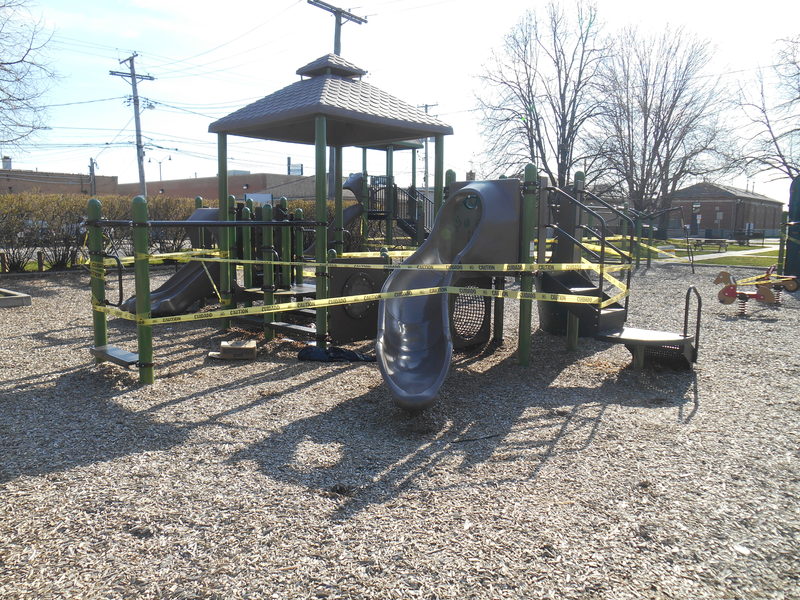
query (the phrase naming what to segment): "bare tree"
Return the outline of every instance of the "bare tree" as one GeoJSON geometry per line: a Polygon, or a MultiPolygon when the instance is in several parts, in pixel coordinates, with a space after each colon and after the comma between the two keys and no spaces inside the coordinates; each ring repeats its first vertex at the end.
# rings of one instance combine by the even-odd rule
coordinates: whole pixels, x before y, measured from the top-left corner
{"type": "Polygon", "coordinates": [[[0,144],[16,144],[36,131],[43,128],[42,111],[39,102],[45,90],[47,81],[53,75],[43,62],[42,51],[49,38],[44,37],[41,25],[32,19],[28,9],[28,0],[1,0],[0,5],[0,144]]]}
{"type": "Polygon", "coordinates": [[[764,71],[759,71],[757,78],[757,92],[754,96],[744,91],[740,92],[740,105],[750,122],[754,133],[747,146],[745,155],[747,167],[752,174],[772,172],[776,179],[786,177],[793,178],[800,175],[800,35],[792,39],[782,40],[777,63],[770,68],[776,79],[776,85],[767,87],[764,71]]]}
{"type": "Polygon", "coordinates": [[[723,108],[718,82],[704,73],[710,59],[708,44],[691,37],[680,30],[665,29],[657,38],[645,38],[629,27],[616,38],[613,52],[604,63],[599,77],[604,107],[594,124],[593,137],[596,151],[604,156],[613,183],[619,184],[636,209],[645,210],[669,208],[676,189],[689,178],[718,174],[731,167],[729,135],[720,118],[723,108]]]}
{"type": "Polygon", "coordinates": [[[565,185],[570,171],[583,158],[580,153],[579,136],[587,121],[593,117],[597,108],[597,101],[590,88],[605,51],[599,39],[600,28],[595,5],[579,0],[576,4],[574,18],[569,18],[560,6],[551,2],[543,19],[530,10],[505,38],[503,48],[493,54],[493,63],[480,78],[485,92],[477,98],[481,111],[490,173],[520,173],[528,162],[537,163],[548,175],[554,184],[565,185]]]}

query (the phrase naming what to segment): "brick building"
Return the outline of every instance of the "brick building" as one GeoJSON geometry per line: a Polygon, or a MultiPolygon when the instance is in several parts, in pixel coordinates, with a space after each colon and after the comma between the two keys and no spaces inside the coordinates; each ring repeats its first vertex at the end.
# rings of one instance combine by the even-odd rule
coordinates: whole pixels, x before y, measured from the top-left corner
{"type": "MultiPolygon", "coordinates": [[[[29,193],[54,194],[91,194],[89,174],[74,174],[12,169],[9,161],[4,160],[4,167],[0,172],[0,194],[29,193]]],[[[101,195],[117,194],[118,180],[117,176],[95,176],[96,194],[101,195]]]]}
{"type": "MultiPolygon", "coordinates": [[[[315,176],[305,176],[258,173],[248,174],[229,174],[228,183],[229,194],[239,197],[246,193],[252,194],[271,193],[276,197],[285,196],[293,199],[314,197],[315,183],[315,176]]],[[[199,196],[209,199],[216,199],[218,195],[218,184],[217,177],[207,177],[147,182],[147,188],[148,196],[163,194],[172,197],[195,197],[199,196]]],[[[119,194],[134,196],[139,193],[139,182],[134,183],[124,183],[117,186],[119,194]]]]}
{"type": "Polygon", "coordinates": [[[763,232],[765,236],[778,236],[782,214],[785,208],[783,203],[760,194],[721,184],[702,182],[677,191],[671,205],[683,207],[683,212],[690,225],[692,234],[708,237],[721,238],[731,238],[735,231],[746,231],[763,232]]]}

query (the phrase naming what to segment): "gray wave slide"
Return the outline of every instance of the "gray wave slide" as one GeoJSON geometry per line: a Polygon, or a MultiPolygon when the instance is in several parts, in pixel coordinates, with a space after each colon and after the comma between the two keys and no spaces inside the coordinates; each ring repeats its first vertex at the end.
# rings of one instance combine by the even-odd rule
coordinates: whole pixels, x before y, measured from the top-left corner
{"type": "MultiPolygon", "coordinates": [[[[448,293],[439,295],[400,297],[380,301],[376,342],[377,361],[384,380],[398,406],[410,409],[422,409],[434,402],[449,370],[452,353],[448,293]]],[[[428,239],[403,264],[456,264],[513,263],[518,261],[520,226],[520,182],[516,178],[494,181],[458,183],[451,186],[451,195],[440,211],[428,239]]],[[[381,292],[395,292],[413,289],[457,285],[462,275],[455,271],[395,270],[385,283],[381,292]]]]}

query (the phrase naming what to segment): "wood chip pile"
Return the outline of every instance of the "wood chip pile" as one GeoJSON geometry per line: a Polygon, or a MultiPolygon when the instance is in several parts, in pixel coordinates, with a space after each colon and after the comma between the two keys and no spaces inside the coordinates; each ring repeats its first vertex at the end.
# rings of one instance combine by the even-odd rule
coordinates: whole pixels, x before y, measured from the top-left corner
{"type": "MultiPolygon", "coordinates": [[[[500,349],[457,355],[437,405],[414,415],[393,407],[375,363],[314,363],[297,361],[297,342],[260,342],[256,361],[217,362],[206,357],[223,342],[249,338],[243,330],[221,332],[212,322],[155,327],[156,385],[139,386],[136,371],[92,363],[88,279],[85,274],[18,277],[3,284],[32,296],[34,304],[0,311],[0,599],[165,599],[326,598],[781,599],[800,598],[800,384],[800,294],[784,294],[781,309],[751,304],[749,317],[735,317],[736,307],[718,304],[713,270],[674,265],[639,271],[634,278],[629,325],[680,332],[686,286],[696,284],[705,300],[699,365],[694,372],[659,370],[632,371],[626,348],[583,339],[578,352],[566,353],[563,340],[537,331],[533,336],[534,365],[522,369],[515,360],[517,303],[506,304],[506,345],[500,349]]],[[[135,327],[115,319],[109,327],[109,342],[135,352],[135,327]]],[[[737,278],[755,274],[753,269],[732,269],[737,278]]],[[[370,343],[352,349],[372,352],[370,343]]]]}

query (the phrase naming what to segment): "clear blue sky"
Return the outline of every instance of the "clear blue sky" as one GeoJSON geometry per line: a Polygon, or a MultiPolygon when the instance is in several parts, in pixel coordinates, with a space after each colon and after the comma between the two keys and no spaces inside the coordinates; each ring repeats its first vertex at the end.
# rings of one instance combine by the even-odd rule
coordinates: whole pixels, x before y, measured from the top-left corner
{"type": "MultiPolygon", "coordinates": [[[[125,102],[131,88],[125,79],[110,76],[108,71],[126,69],[118,62],[137,52],[137,71],[156,78],[140,83],[140,96],[153,108],[142,113],[142,125],[147,147],[146,172],[148,181],[159,180],[159,161],[163,179],[216,175],[215,137],[206,132],[210,122],[297,80],[296,69],[333,49],[333,16],[300,0],[235,0],[224,4],[181,0],[84,1],[38,0],[32,10],[53,34],[48,55],[58,76],[47,95],[49,129],[23,150],[2,148],[2,153],[13,155],[15,168],[86,173],[91,156],[97,160],[100,175],[118,175],[121,182],[137,181],[132,108],[125,102]]],[[[355,6],[330,0],[369,20],[363,25],[348,23],[343,27],[342,56],[369,72],[366,81],[414,105],[437,104],[431,111],[453,126],[456,134],[445,139],[445,163],[462,177],[469,168],[479,166],[482,147],[475,105],[476,74],[526,8],[544,7],[544,2],[497,0],[491,3],[468,0],[362,0],[355,6]]],[[[771,64],[776,39],[796,35],[800,21],[800,1],[777,0],[760,3],[710,0],[657,3],[628,0],[599,0],[599,12],[608,32],[630,24],[655,31],[668,22],[711,40],[718,50],[714,68],[732,88],[753,80],[757,66],[771,64]]],[[[306,174],[313,174],[313,148],[231,138],[229,168],[284,173],[287,155],[306,165],[306,174]]],[[[788,180],[769,185],[761,178],[755,190],[784,201],[788,193],[788,180]]],[[[345,172],[360,170],[360,151],[345,149],[345,172]]],[[[383,171],[382,156],[374,152],[369,170],[376,174],[383,171]]],[[[410,156],[397,159],[401,179],[410,172],[410,156]]],[[[744,188],[747,180],[739,178],[727,182],[744,188]]]]}

